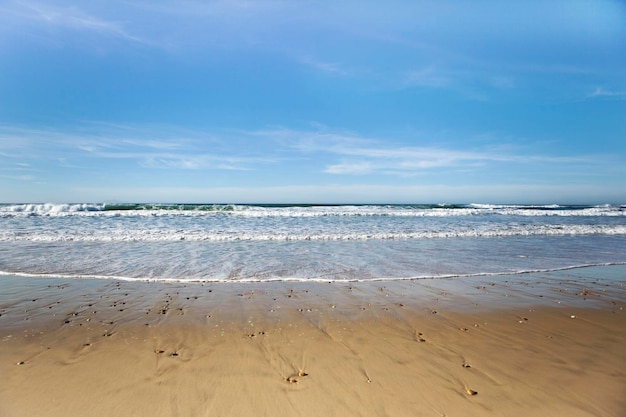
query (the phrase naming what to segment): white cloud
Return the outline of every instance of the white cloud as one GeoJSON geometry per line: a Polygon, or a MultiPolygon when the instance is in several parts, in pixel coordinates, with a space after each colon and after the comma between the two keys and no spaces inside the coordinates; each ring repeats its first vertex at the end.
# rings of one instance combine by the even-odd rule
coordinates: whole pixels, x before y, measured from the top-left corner
{"type": "MultiPolygon", "coordinates": [[[[594,163],[596,159],[595,155],[568,156],[531,153],[520,145],[506,146],[504,142],[492,139],[498,146],[464,149],[457,146],[453,148],[442,146],[414,146],[401,143],[394,138],[368,138],[352,132],[336,131],[322,127],[318,130],[294,130],[283,128],[255,131],[248,134],[274,139],[297,154],[323,155],[320,160],[326,162],[322,172],[330,174],[349,175],[381,174],[406,176],[434,170],[476,168],[492,163],[529,164],[573,164],[594,163]]],[[[426,142],[424,138],[413,138],[410,142],[426,142]]]]}
{"type": "Polygon", "coordinates": [[[366,137],[353,132],[336,130],[318,126],[316,130],[299,130],[280,128],[252,131],[194,131],[162,126],[113,126],[91,123],[63,132],[52,129],[28,129],[0,126],[0,150],[7,158],[39,166],[46,162],[57,167],[87,172],[98,167],[106,169],[116,162],[116,169],[131,171],[136,170],[205,171],[211,170],[234,171],[259,171],[259,179],[266,175],[274,175],[289,166],[306,166],[307,174],[323,173],[335,176],[354,176],[377,175],[409,177],[425,174],[456,173],[469,170],[476,172],[500,172],[504,163],[509,165],[505,171],[525,166],[579,170],[583,164],[593,164],[602,158],[593,155],[567,156],[531,152],[520,145],[508,146],[494,138],[489,141],[499,146],[462,146],[429,145],[423,135],[403,141],[394,138],[366,137]],[[419,147],[412,143],[425,143],[419,147]]]}
{"type": "Polygon", "coordinates": [[[250,158],[241,158],[225,157],[210,155],[200,155],[194,156],[157,154],[146,156],[139,158],[139,165],[146,168],[151,168],[189,170],[207,170],[211,169],[222,170],[237,170],[244,171],[253,170],[252,166],[256,165],[260,161],[250,158]]]}
{"type": "Polygon", "coordinates": [[[28,181],[32,181],[37,179],[35,176],[31,175],[0,175],[0,178],[11,179],[9,180],[28,181]]]}
{"type": "Polygon", "coordinates": [[[14,21],[19,21],[36,23],[50,26],[95,33],[102,35],[115,37],[139,43],[148,43],[147,41],[129,32],[121,22],[103,19],[90,14],[75,6],[62,6],[45,3],[30,1],[15,1],[7,4],[0,8],[1,11],[7,15],[12,17],[14,21]]]}
{"type": "Polygon", "coordinates": [[[433,65],[419,70],[410,71],[405,78],[405,86],[410,87],[417,86],[422,87],[441,88],[448,87],[453,83],[453,78],[450,74],[440,70],[433,65]]]}
{"type": "Polygon", "coordinates": [[[377,148],[335,148],[334,150],[340,154],[356,157],[357,159],[326,167],[325,172],[335,174],[366,174],[378,172],[388,174],[403,174],[448,167],[458,167],[478,162],[511,160],[510,157],[484,152],[463,152],[449,149],[421,147],[402,147],[392,148],[381,147],[377,148]]]}
{"type": "Polygon", "coordinates": [[[306,56],[300,59],[301,63],[318,71],[331,75],[342,76],[348,76],[353,73],[341,64],[336,62],[329,62],[316,59],[310,56],[306,56]]]}
{"type": "Polygon", "coordinates": [[[76,168],[107,160],[132,160],[140,167],[149,168],[191,170],[253,170],[260,164],[266,164],[274,162],[273,158],[262,155],[245,155],[251,152],[244,150],[231,143],[231,138],[227,136],[221,137],[203,132],[162,126],[130,126],[92,123],[67,131],[43,128],[39,129],[0,125],[0,156],[28,161],[37,160],[55,161],[66,167],[76,168]]]}
{"type": "Polygon", "coordinates": [[[359,162],[355,163],[342,163],[333,165],[329,165],[324,171],[325,173],[334,174],[368,174],[376,170],[378,167],[373,164],[369,162],[359,162]]]}
{"type": "Polygon", "coordinates": [[[594,91],[590,96],[590,97],[597,98],[603,98],[622,99],[626,99],[626,91],[615,91],[607,90],[603,88],[599,87],[597,87],[594,91]]]}

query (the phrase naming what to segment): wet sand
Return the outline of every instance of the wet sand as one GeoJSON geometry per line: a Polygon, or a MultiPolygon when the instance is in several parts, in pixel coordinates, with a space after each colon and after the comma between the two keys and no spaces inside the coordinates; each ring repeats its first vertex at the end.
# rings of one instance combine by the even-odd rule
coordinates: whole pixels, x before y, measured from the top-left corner
{"type": "Polygon", "coordinates": [[[397,282],[197,284],[53,279],[0,276],[0,416],[282,416],[625,416],[626,408],[626,265],[531,274],[397,282]]]}

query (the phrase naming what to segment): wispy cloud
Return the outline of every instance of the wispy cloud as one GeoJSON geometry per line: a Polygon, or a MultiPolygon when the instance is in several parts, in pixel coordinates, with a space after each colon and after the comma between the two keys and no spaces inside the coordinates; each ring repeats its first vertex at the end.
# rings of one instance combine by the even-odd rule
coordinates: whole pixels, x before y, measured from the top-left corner
{"type": "Polygon", "coordinates": [[[56,161],[64,167],[77,167],[86,165],[86,161],[123,160],[133,161],[139,167],[155,169],[198,170],[253,170],[260,164],[273,163],[272,159],[261,155],[251,155],[230,144],[231,139],[227,136],[220,138],[210,135],[181,129],[147,126],[142,128],[134,126],[89,124],[68,132],[51,129],[37,129],[0,125],[0,156],[5,158],[35,161],[56,161]]]}
{"type": "Polygon", "coordinates": [[[278,11],[296,7],[291,1],[272,0],[256,0],[252,1],[244,0],[218,0],[208,1],[188,0],[172,2],[139,1],[135,0],[129,4],[138,9],[166,15],[179,15],[195,17],[220,16],[218,17],[237,16],[249,13],[255,14],[264,13],[274,13],[278,11]]]}
{"type": "Polygon", "coordinates": [[[448,87],[453,83],[453,78],[450,74],[440,70],[433,66],[429,66],[418,70],[410,71],[406,76],[404,80],[405,86],[409,87],[413,87],[415,86],[437,88],[448,87]]]}
{"type": "MultiPolygon", "coordinates": [[[[0,178],[12,180],[23,181],[33,181],[37,179],[37,177],[35,174],[38,170],[32,167],[31,164],[23,162],[7,161],[0,167],[0,178]]],[[[5,157],[6,155],[0,153],[0,157],[5,157]]]]}
{"type": "Polygon", "coordinates": [[[576,157],[543,154],[522,153],[520,145],[506,147],[501,143],[496,146],[474,149],[448,148],[444,146],[407,146],[392,138],[369,138],[350,132],[333,131],[326,129],[315,131],[281,129],[263,130],[250,133],[259,136],[270,137],[280,141],[283,145],[303,154],[326,154],[322,160],[328,161],[322,171],[329,174],[356,175],[379,174],[407,176],[435,170],[476,168],[492,163],[531,164],[543,163],[550,164],[594,163],[594,156],[576,157]]]}
{"type": "Polygon", "coordinates": [[[617,91],[607,90],[598,86],[590,95],[590,97],[595,98],[600,98],[617,99],[621,100],[622,99],[626,99],[626,91],[617,91]]]}
{"type": "Polygon", "coordinates": [[[335,130],[323,127],[309,130],[279,128],[244,131],[203,132],[151,126],[105,127],[97,124],[82,127],[71,132],[41,129],[37,130],[0,126],[0,158],[10,162],[14,167],[26,170],[27,166],[16,167],[15,163],[38,165],[43,161],[72,169],[88,169],[92,166],[108,166],[110,161],[116,161],[125,169],[185,171],[219,170],[232,171],[260,171],[276,168],[278,164],[298,164],[306,160],[308,169],[314,172],[335,175],[381,175],[405,177],[431,173],[457,172],[467,170],[487,172],[497,166],[552,166],[568,167],[596,163],[598,158],[593,155],[569,156],[532,152],[530,146],[515,145],[509,138],[508,145],[502,140],[493,139],[490,146],[448,146],[422,137],[402,140],[394,137],[367,137],[354,132],[335,130]],[[249,150],[249,144],[255,144],[254,150],[249,150]]]}
{"type": "Polygon", "coordinates": [[[506,156],[484,152],[462,152],[450,149],[422,147],[399,147],[393,148],[379,147],[377,148],[345,149],[336,149],[340,155],[346,155],[353,158],[343,159],[340,163],[327,166],[324,172],[334,174],[367,174],[376,173],[400,175],[423,172],[436,169],[451,168],[458,168],[483,164],[488,161],[503,161],[512,159],[506,156]]]}
{"type": "Polygon", "coordinates": [[[482,63],[468,62],[462,58],[455,62],[444,65],[440,64],[432,64],[399,72],[397,76],[391,78],[396,80],[397,88],[404,89],[438,90],[451,92],[471,101],[486,101],[493,97],[498,97],[504,92],[515,92],[519,79],[524,79],[526,74],[512,70],[506,72],[482,63]]]}
{"type": "Polygon", "coordinates": [[[123,24],[117,21],[113,21],[94,16],[75,6],[61,6],[29,1],[14,1],[0,7],[2,12],[14,18],[50,26],[95,33],[102,35],[120,38],[139,43],[148,43],[147,41],[133,34],[126,29],[123,24]]]}
{"type": "Polygon", "coordinates": [[[28,181],[32,181],[37,179],[38,178],[33,175],[0,175],[0,178],[11,179],[9,180],[28,181]]]}
{"type": "Polygon", "coordinates": [[[348,70],[343,64],[336,62],[329,62],[316,59],[310,56],[305,56],[300,59],[300,62],[304,65],[326,74],[340,76],[345,76],[352,75],[354,71],[348,70]]]}
{"type": "Polygon", "coordinates": [[[249,171],[253,170],[252,167],[261,161],[259,159],[249,158],[227,157],[203,154],[205,155],[190,156],[166,154],[158,155],[143,156],[140,160],[140,166],[147,168],[167,169],[188,170],[207,170],[212,169],[216,170],[249,171]]]}

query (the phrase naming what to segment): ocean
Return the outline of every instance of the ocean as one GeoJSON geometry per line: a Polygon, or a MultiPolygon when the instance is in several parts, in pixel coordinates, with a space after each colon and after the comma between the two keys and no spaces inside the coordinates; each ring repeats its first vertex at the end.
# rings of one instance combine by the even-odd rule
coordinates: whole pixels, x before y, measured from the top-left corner
{"type": "Polygon", "coordinates": [[[524,273],[626,263],[626,206],[504,205],[474,204],[444,205],[299,205],[275,204],[2,204],[0,208],[0,274],[60,278],[198,282],[337,281],[399,280],[524,273]]]}

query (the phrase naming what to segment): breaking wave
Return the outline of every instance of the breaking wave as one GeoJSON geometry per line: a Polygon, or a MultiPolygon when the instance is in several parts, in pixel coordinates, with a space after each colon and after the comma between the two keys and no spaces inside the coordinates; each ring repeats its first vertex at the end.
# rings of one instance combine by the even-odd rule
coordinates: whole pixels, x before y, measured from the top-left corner
{"type": "Polygon", "coordinates": [[[451,205],[443,204],[421,205],[329,205],[245,204],[94,204],[90,203],[70,204],[46,204],[8,204],[0,205],[0,217],[44,216],[49,217],[80,216],[112,217],[121,216],[204,216],[225,215],[247,217],[310,217],[333,216],[372,216],[425,217],[470,216],[491,214],[525,216],[626,216],[626,206],[618,205],[575,206],[571,205],[504,205],[482,204],[451,205]]]}

